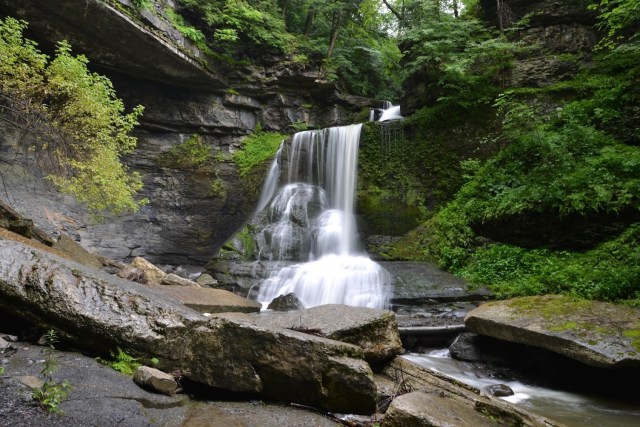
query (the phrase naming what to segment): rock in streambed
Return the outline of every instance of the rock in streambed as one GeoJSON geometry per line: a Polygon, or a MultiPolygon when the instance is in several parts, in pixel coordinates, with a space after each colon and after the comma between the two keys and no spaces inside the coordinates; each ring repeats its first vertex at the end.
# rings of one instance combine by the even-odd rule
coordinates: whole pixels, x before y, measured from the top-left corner
{"type": "Polygon", "coordinates": [[[538,296],[486,303],[468,314],[465,324],[469,331],[499,339],[537,347],[561,354],[594,367],[617,368],[640,367],[640,309],[601,302],[582,300],[564,296],[538,296]]]}

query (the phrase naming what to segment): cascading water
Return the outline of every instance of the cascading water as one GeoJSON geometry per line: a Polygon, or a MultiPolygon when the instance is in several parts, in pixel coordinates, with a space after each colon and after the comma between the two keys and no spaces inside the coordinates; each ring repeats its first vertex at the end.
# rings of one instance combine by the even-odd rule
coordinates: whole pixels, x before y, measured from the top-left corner
{"type": "MultiPolygon", "coordinates": [[[[274,261],[303,261],[302,263],[281,267],[260,283],[258,301],[266,305],[276,297],[293,292],[306,307],[333,303],[376,308],[387,307],[390,284],[390,274],[367,256],[359,249],[354,211],[357,174],[357,158],[361,124],[297,133],[293,138],[289,152],[286,183],[274,197],[267,194],[262,197],[271,199],[265,211],[269,222],[259,237],[258,246],[269,247],[268,258],[274,261]]],[[[265,183],[264,191],[271,191],[265,183]]]]}

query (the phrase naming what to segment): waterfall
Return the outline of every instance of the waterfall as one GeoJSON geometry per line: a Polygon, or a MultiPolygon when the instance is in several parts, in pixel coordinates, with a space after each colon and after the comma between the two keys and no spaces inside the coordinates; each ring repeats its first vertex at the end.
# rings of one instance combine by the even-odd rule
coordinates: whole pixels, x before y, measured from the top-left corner
{"type": "Polygon", "coordinates": [[[288,165],[285,184],[273,197],[266,193],[273,184],[265,184],[263,198],[270,198],[265,210],[269,223],[260,235],[258,246],[268,246],[269,257],[274,261],[298,261],[298,264],[288,265],[278,269],[260,283],[258,299],[265,306],[275,297],[293,292],[306,307],[332,303],[379,308],[387,306],[390,283],[389,273],[366,256],[359,248],[356,222],[354,213],[357,178],[357,161],[361,124],[318,130],[301,132],[294,135],[288,155],[288,165]]]}
{"type": "Polygon", "coordinates": [[[401,119],[402,117],[400,113],[400,106],[392,106],[388,108],[383,110],[381,115],[378,121],[382,122],[390,120],[394,120],[401,119]]]}

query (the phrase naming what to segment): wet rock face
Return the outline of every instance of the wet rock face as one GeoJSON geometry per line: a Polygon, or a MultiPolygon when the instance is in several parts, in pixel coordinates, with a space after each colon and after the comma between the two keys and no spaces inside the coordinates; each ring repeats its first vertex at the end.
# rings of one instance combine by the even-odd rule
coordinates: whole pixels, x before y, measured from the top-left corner
{"type": "Polygon", "coordinates": [[[497,9],[498,2],[494,0],[480,0],[484,19],[496,27],[510,28],[517,24],[527,21],[512,37],[528,46],[536,47],[533,51],[515,61],[514,66],[510,73],[508,85],[516,87],[543,87],[573,76],[581,69],[584,61],[589,59],[597,38],[596,32],[593,26],[595,22],[595,12],[587,10],[586,3],[580,0],[539,0],[535,1],[515,0],[501,0],[502,7],[500,13],[497,9]]]}

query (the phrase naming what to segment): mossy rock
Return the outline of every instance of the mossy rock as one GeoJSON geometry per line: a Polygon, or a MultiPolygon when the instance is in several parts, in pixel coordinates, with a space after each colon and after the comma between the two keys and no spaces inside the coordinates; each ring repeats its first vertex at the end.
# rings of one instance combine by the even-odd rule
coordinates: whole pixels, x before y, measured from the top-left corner
{"type": "Polygon", "coordinates": [[[469,313],[465,321],[465,325],[469,331],[495,338],[543,348],[572,358],[592,366],[613,368],[640,367],[640,308],[624,306],[563,296],[548,295],[542,296],[525,297],[487,303],[469,313]]]}

